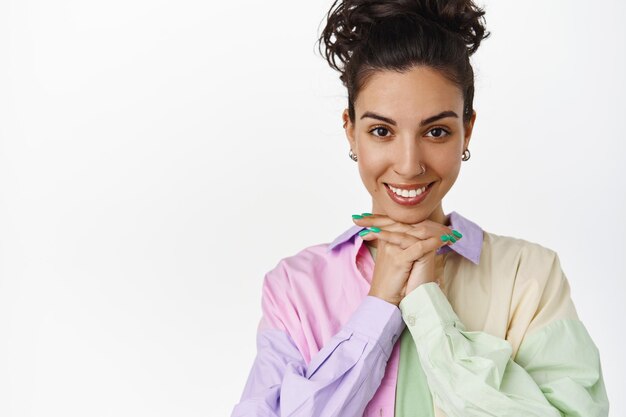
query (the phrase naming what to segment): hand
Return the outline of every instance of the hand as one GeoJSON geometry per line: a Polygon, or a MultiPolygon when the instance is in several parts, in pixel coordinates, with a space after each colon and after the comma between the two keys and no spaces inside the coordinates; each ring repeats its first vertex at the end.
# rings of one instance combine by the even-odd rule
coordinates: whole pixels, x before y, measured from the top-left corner
{"type": "Polygon", "coordinates": [[[378,239],[377,254],[373,276],[369,295],[375,296],[396,305],[409,293],[421,284],[435,281],[435,254],[437,249],[454,242],[441,240],[441,235],[452,235],[452,228],[427,219],[415,224],[406,224],[395,221],[384,215],[372,215],[358,219],[352,219],[357,225],[368,227],[374,226],[380,228],[380,232],[371,232],[361,237],[365,240],[378,239]]]}

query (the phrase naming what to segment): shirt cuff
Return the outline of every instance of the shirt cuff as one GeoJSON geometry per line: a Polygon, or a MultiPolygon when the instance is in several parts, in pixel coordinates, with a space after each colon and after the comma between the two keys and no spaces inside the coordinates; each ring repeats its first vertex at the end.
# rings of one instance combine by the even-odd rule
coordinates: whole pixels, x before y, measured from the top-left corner
{"type": "Polygon", "coordinates": [[[429,282],[420,285],[403,298],[399,305],[400,310],[403,318],[415,338],[420,338],[425,336],[432,331],[438,328],[453,326],[462,330],[466,330],[444,294],[437,283],[433,282],[429,282]]]}
{"type": "Polygon", "coordinates": [[[379,298],[367,295],[345,325],[345,327],[372,340],[376,341],[385,354],[389,357],[395,343],[400,336],[405,326],[400,310],[397,306],[379,298]]]}

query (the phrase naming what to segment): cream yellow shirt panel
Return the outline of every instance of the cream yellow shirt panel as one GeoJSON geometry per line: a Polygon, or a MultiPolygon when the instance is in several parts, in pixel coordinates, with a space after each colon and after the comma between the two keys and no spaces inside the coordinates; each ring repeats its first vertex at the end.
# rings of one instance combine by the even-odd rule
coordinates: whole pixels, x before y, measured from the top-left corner
{"type": "Polygon", "coordinates": [[[451,251],[445,255],[452,255],[444,260],[444,281],[441,287],[453,308],[468,330],[484,331],[507,340],[511,344],[514,358],[525,334],[546,325],[550,321],[565,318],[578,318],[575,308],[571,299],[569,284],[563,272],[556,252],[539,244],[522,239],[499,235],[484,231],[481,258],[478,266],[451,251]]]}
{"type": "MultiPolygon", "coordinates": [[[[608,407],[601,374],[598,352],[580,322],[570,295],[570,287],[556,252],[539,244],[525,240],[484,231],[480,260],[477,264],[453,251],[436,256],[436,278],[440,288],[425,284],[406,296],[400,306],[404,318],[410,317],[408,325],[423,318],[423,324],[409,326],[424,360],[437,360],[441,365],[428,362],[425,369],[434,401],[434,416],[448,417],[442,409],[447,407],[455,416],[461,409],[474,416],[475,409],[470,411],[460,398],[473,398],[468,391],[458,396],[466,385],[449,385],[448,378],[472,381],[483,384],[482,388],[472,391],[485,397],[473,406],[487,407],[482,411],[504,413],[510,410],[515,415],[560,415],[558,411],[550,406],[546,399],[572,415],[586,407],[596,415],[604,415],[608,407]],[[594,397],[585,397],[586,404],[577,408],[564,403],[578,389],[583,394],[585,388],[575,382],[551,396],[550,391],[556,382],[547,381],[538,387],[540,373],[532,373],[533,378],[514,360],[521,345],[527,335],[542,335],[529,344],[524,360],[545,333],[537,330],[561,329],[574,336],[568,341],[586,344],[590,353],[579,361],[574,358],[562,359],[576,362],[581,374],[590,373],[589,381],[576,377],[594,397]],[[470,374],[462,367],[449,368],[450,374],[433,372],[448,367],[449,361],[429,356],[428,352],[438,352],[437,346],[430,346],[429,331],[445,331],[448,335],[446,340],[456,349],[472,349],[476,356],[465,356],[475,368],[470,374]],[[481,363],[496,363],[495,367],[481,368],[481,363]],[[455,333],[454,326],[460,329],[467,340],[455,333]],[[439,317],[441,329],[435,330],[438,322],[433,322],[434,317],[439,317]],[[542,389],[548,389],[547,398],[543,398],[542,389]],[[446,298],[438,299],[439,290],[446,298]],[[504,391],[498,395],[497,387],[504,391]]],[[[545,365],[547,370],[559,363],[551,359],[545,365]]],[[[367,245],[375,260],[376,249],[367,245]]],[[[551,349],[561,349],[554,340],[551,349]]]]}
{"type": "MultiPolygon", "coordinates": [[[[578,318],[575,308],[570,296],[570,287],[556,252],[537,243],[521,239],[483,231],[483,245],[479,264],[477,265],[453,251],[436,256],[436,280],[458,317],[469,331],[483,331],[506,340],[511,344],[514,358],[525,334],[541,327],[553,320],[565,318],[578,318]]],[[[376,248],[367,245],[374,260],[376,255],[376,248]]]]}

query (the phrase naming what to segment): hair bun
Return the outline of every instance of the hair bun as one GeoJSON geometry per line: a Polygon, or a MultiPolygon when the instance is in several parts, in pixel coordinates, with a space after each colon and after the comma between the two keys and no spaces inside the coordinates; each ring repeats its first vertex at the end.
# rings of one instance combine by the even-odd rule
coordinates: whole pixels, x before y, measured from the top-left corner
{"type": "Polygon", "coordinates": [[[468,55],[472,55],[478,48],[482,40],[491,34],[485,30],[484,17],[484,10],[475,5],[472,0],[344,0],[335,8],[339,0],[335,0],[327,14],[327,26],[320,40],[323,40],[331,54],[329,62],[333,67],[339,69],[335,61],[335,57],[344,63],[348,60],[356,47],[365,39],[373,26],[388,20],[413,18],[431,23],[456,34],[460,37],[467,48],[468,55]],[[336,37],[336,42],[331,42],[332,34],[336,37]]]}
{"type": "Polygon", "coordinates": [[[475,5],[473,0],[401,0],[396,2],[390,2],[389,5],[396,4],[400,7],[406,7],[406,12],[418,14],[450,31],[457,33],[463,40],[468,49],[468,54],[471,55],[477,50],[482,40],[489,36],[489,32],[486,33],[485,27],[484,10],[475,5]]]}

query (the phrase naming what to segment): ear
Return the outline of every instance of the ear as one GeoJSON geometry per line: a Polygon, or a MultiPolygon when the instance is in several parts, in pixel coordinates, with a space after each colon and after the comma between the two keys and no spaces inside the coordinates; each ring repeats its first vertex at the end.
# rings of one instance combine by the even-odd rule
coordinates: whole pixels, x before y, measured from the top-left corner
{"type": "Polygon", "coordinates": [[[476,112],[474,109],[472,116],[469,121],[465,126],[464,139],[464,143],[463,150],[467,149],[468,148],[472,133],[476,117],[476,112]]]}
{"type": "Polygon", "coordinates": [[[348,140],[350,147],[356,155],[357,149],[356,142],[354,136],[354,125],[350,122],[348,109],[346,107],[342,114],[343,126],[345,130],[347,140],[348,140]]]}

